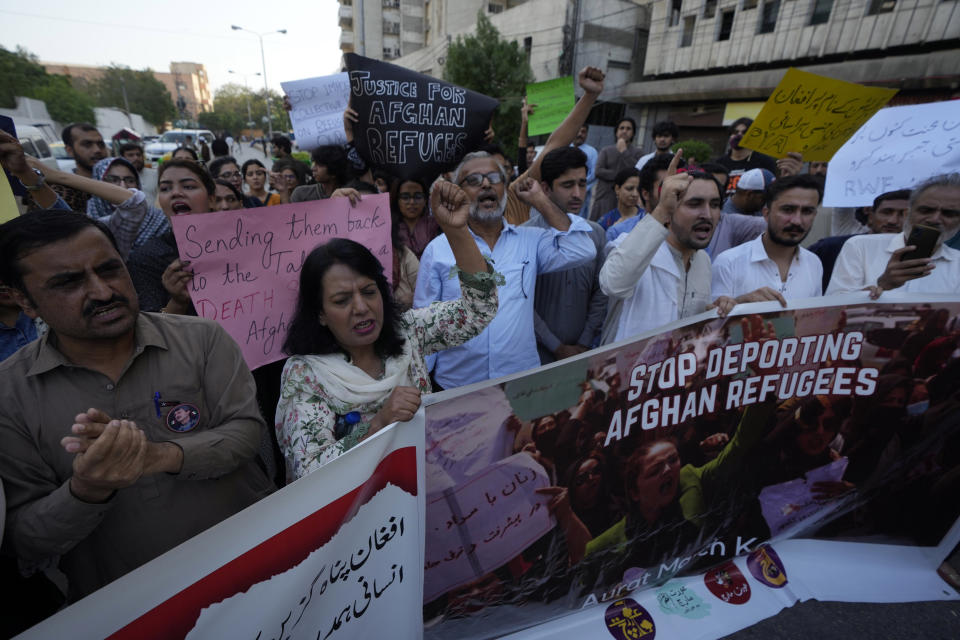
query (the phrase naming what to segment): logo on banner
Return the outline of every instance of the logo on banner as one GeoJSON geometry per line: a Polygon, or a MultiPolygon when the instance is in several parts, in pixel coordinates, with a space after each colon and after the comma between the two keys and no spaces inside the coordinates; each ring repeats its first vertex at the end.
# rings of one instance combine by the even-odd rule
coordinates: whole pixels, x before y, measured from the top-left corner
{"type": "Polygon", "coordinates": [[[656,628],[652,617],[646,609],[630,598],[614,601],[607,609],[605,613],[605,622],[608,630],[613,637],[618,640],[636,640],[641,638],[651,640],[655,638],[656,628]]]}
{"type": "Polygon", "coordinates": [[[714,596],[729,604],[738,605],[747,603],[751,597],[750,587],[745,577],[734,562],[730,561],[706,572],[704,576],[704,581],[707,588],[714,596]]]}
{"type": "Polygon", "coordinates": [[[706,602],[696,593],[685,585],[678,582],[667,584],[657,591],[657,600],[661,611],[667,614],[677,615],[690,619],[700,619],[710,615],[710,605],[706,602]]]}
{"type": "Polygon", "coordinates": [[[783,588],[787,583],[787,576],[781,560],[772,547],[762,546],[747,556],[747,566],[751,574],[762,583],[773,588],[783,588]]]}

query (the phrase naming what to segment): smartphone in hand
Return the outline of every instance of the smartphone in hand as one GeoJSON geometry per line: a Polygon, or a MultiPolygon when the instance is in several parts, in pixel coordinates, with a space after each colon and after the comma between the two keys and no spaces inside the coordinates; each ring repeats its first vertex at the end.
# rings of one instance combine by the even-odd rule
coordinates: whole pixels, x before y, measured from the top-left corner
{"type": "Polygon", "coordinates": [[[931,257],[935,249],[941,234],[940,230],[934,227],[920,224],[914,225],[905,244],[917,247],[912,251],[906,253],[901,256],[901,261],[918,259],[931,257]]]}

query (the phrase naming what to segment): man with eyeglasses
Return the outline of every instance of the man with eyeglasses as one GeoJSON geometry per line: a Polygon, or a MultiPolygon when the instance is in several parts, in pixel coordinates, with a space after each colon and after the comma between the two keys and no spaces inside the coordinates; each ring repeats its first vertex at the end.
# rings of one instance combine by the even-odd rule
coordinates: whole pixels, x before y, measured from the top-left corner
{"type": "Polygon", "coordinates": [[[951,173],[933,177],[915,187],[910,196],[910,206],[902,234],[871,234],[854,236],[844,244],[837,259],[826,295],[857,291],[868,289],[875,300],[884,290],[895,290],[914,293],[960,293],[960,252],[946,244],[960,229],[960,173],[951,173]],[[904,259],[905,255],[916,248],[905,243],[915,225],[929,226],[941,230],[933,254],[928,258],[904,259]]]}
{"type": "MultiPolygon", "coordinates": [[[[450,388],[490,379],[540,366],[534,331],[534,300],[537,274],[565,269],[594,260],[596,249],[588,234],[590,227],[581,217],[564,212],[545,194],[536,180],[526,177],[515,183],[517,196],[527,205],[538,210],[551,228],[516,226],[503,219],[507,198],[505,169],[487,152],[475,152],[466,155],[453,174],[453,182],[462,188],[470,200],[469,228],[482,253],[492,261],[494,269],[504,277],[498,291],[500,302],[497,316],[483,332],[463,345],[440,352],[435,359],[434,381],[442,388],[450,388]]],[[[427,246],[422,256],[413,307],[425,307],[435,301],[458,299],[460,295],[459,281],[451,272],[455,262],[448,240],[442,234],[427,246]]]]}

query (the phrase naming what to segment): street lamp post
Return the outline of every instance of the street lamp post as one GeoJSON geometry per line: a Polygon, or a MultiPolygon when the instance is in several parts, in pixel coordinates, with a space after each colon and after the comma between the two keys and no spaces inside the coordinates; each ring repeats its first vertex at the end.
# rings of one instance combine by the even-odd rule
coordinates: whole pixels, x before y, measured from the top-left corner
{"type": "Polygon", "coordinates": [[[252,127],[253,123],[251,110],[248,77],[252,75],[258,76],[263,75],[259,72],[251,74],[242,74],[232,70],[227,71],[231,74],[242,75],[244,79],[246,91],[246,103],[248,115],[247,126],[252,127]]]}
{"type": "MultiPolygon", "coordinates": [[[[263,42],[263,36],[275,33],[286,34],[286,29],[282,29],[263,33],[258,33],[241,27],[236,25],[231,25],[231,29],[237,31],[243,31],[254,34],[258,37],[261,51],[262,73],[264,81],[266,106],[267,110],[268,126],[268,140],[272,140],[273,136],[272,123],[272,117],[266,71],[265,60],[265,56],[263,42]]],[[[266,143],[263,148],[266,155],[266,143]]]]}

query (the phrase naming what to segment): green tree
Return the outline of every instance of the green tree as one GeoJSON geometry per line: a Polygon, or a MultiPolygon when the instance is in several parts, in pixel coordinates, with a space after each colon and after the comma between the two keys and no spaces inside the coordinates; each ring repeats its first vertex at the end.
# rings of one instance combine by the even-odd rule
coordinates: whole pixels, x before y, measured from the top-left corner
{"type": "Polygon", "coordinates": [[[84,122],[95,123],[94,102],[88,95],[74,88],[68,76],[52,74],[47,76],[44,83],[34,91],[33,97],[44,101],[51,118],[59,123],[84,122]]]}
{"type": "MultiPolygon", "coordinates": [[[[236,83],[229,83],[217,89],[214,95],[214,111],[198,115],[198,120],[202,125],[215,131],[225,130],[235,133],[247,128],[249,103],[249,121],[254,122],[253,128],[267,130],[264,121],[266,114],[266,103],[263,90],[256,92],[236,83]]],[[[274,131],[289,131],[290,125],[288,113],[284,110],[282,96],[273,91],[269,91],[270,102],[274,131]]]]}
{"type": "Polygon", "coordinates": [[[512,156],[517,144],[520,127],[520,110],[526,84],[533,82],[534,77],[525,53],[516,41],[508,42],[502,39],[499,32],[480,9],[477,16],[476,34],[465,37],[459,36],[448,48],[443,78],[450,82],[500,100],[500,104],[493,117],[493,127],[502,147],[512,156]]]}
{"type": "Polygon", "coordinates": [[[94,122],[93,102],[90,98],[74,88],[67,76],[49,74],[38,62],[36,57],[21,47],[14,51],[10,51],[0,46],[0,107],[12,108],[16,106],[15,96],[20,96],[43,100],[52,118],[61,123],[80,121],[94,122]]]}
{"type": "Polygon", "coordinates": [[[99,106],[126,109],[128,104],[131,112],[142,115],[145,120],[156,126],[162,126],[165,121],[174,119],[178,114],[171,95],[163,83],[156,79],[151,70],[138,71],[114,64],[107,68],[103,76],[89,85],[89,91],[99,106]],[[123,98],[126,91],[126,100],[123,98]]]}

